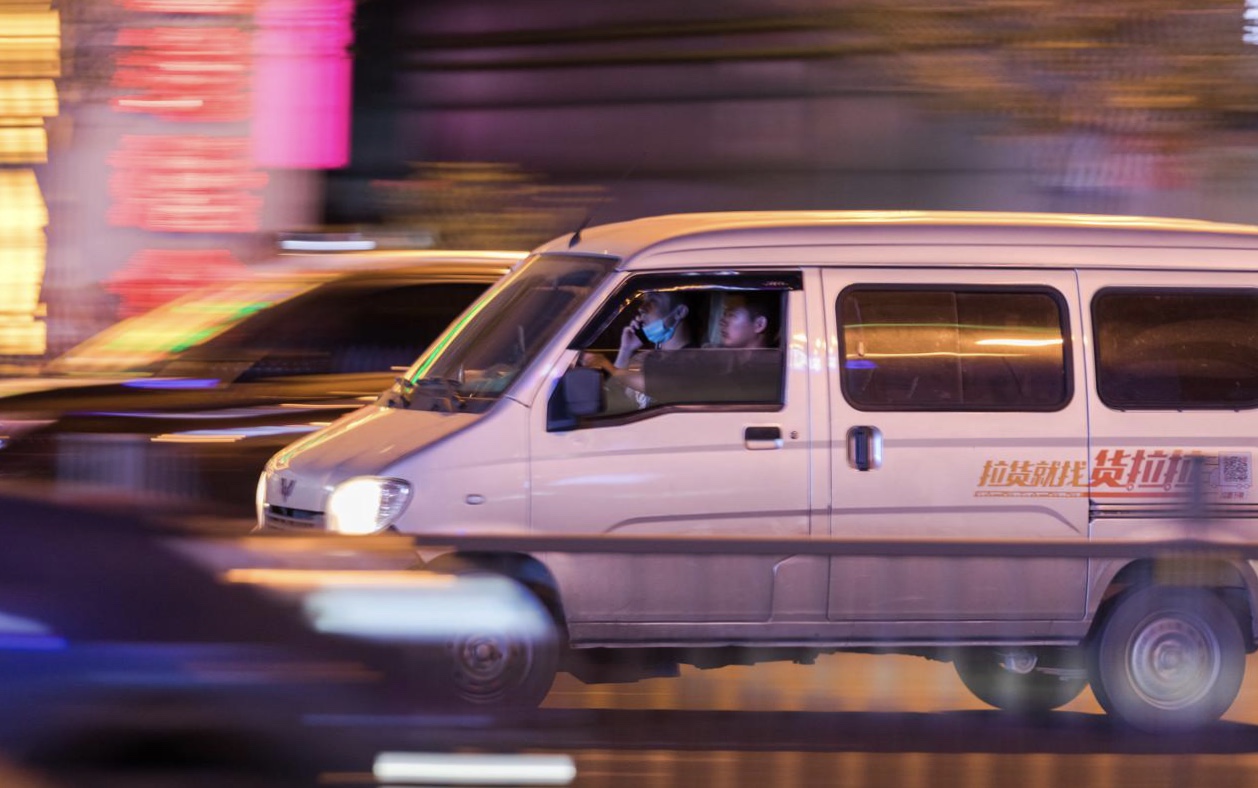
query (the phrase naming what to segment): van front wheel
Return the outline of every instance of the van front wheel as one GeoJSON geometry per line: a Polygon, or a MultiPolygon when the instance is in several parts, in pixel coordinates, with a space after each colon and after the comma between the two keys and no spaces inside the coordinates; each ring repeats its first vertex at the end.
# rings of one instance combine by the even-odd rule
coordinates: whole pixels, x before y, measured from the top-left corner
{"type": "Polygon", "coordinates": [[[486,632],[461,638],[450,645],[454,691],[461,702],[478,706],[491,705],[529,708],[537,706],[546,696],[555,678],[558,662],[558,648],[554,638],[536,639],[528,637],[486,632]]]}
{"type": "Polygon", "coordinates": [[[954,659],[954,667],[967,689],[982,701],[997,708],[1023,714],[1043,713],[1064,705],[1077,697],[1087,685],[1086,672],[1080,655],[1069,649],[1048,649],[1033,651],[1011,651],[988,648],[971,648],[961,651],[954,659]]]}
{"type": "MultiPolygon", "coordinates": [[[[533,708],[540,704],[550,690],[558,670],[561,645],[559,630],[546,607],[534,593],[523,585],[499,576],[470,571],[462,576],[469,580],[486,579],[505,584],[515,592],[507,596],[511,607],[494,615],[491,609],[484,615],[469,615],[470,626],[447,643],[448,664],[451,671],[451,685],[456,701],[463,705],[533,708]]],[[[503,592],[497,585],[487,589],[503,592]]]]}
{"type": "Polygon", "coordinates": [[[1136,591],[1120,601],[1104,621],[1090,656],[1090,677],[1105,710],[1135,727],[1151,731],[1184,730],[1212,722],[1225,713],[1237,696],[1243,677],[1245,658],[1244,640],[1238,622],[1225,603],[1206,589],[1150,586],[1136,591]]]}

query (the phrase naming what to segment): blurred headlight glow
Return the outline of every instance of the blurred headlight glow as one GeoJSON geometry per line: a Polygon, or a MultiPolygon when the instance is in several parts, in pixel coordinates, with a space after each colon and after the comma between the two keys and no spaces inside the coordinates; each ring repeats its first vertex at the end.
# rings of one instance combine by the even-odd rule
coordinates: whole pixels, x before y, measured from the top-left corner
{"type": "Polygon", "coordinates": [[[264,470],[260,475],[255,492],[255,509],[257,522],[258,526],[263,526],[265,522],[266,492],[268,473],[264,470]]]}
{"type": "Polygon", "coordinates": [[[52,423],[52,420],[11,419],[0,416],[0,449],[9,445],[12,441],[40,428],[52,423]]]}
{"type": "Polygon", "coordinates": [[[326,509],[326,524],[329,531],[345,534],[360,535],[372,534],[384,529],[402,512],[409,501],[411,493],[410,485],[403,480],[372,477],[355,477],[337,486],[329,497],[326,509]]]}

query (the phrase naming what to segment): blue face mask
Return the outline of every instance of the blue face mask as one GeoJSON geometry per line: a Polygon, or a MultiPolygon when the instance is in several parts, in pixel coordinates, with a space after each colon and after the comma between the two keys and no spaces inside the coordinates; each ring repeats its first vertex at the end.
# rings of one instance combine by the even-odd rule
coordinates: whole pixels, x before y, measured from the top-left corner
{"type": "Polygon", "coordinates": [[[658,319],[642,326],[642,331],[647,340],[657,345],[667,342],[674,335],[676,328],[676,324],[668,325],[664,319],[658,319]]]}

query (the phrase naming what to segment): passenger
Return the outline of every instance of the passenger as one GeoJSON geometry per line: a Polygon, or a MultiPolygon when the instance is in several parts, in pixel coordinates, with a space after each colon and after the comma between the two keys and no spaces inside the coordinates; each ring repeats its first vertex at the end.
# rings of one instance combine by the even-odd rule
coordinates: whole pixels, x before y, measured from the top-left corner
{"type": "Polygon", "coordinates": [[[720,347],[730,349],[763,348],[775,346],[773,329],[780,295],[775,292],[737,292],[726,296],[724,310],[719,322],[720,347]]]}

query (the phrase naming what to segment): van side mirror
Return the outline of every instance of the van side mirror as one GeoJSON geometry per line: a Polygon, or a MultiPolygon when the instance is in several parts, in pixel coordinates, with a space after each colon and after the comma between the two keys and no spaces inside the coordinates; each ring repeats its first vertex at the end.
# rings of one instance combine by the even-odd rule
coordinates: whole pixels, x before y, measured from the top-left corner
{"type": "Polygon", "coordinates": [[[603,373],[596,369],[578,366],[570,369],[564,374],[549,401],[547,430],[552,431],[575,429],[579,418],[598,414],[605,409],[605,397],[603,383],[603,373]]]}

